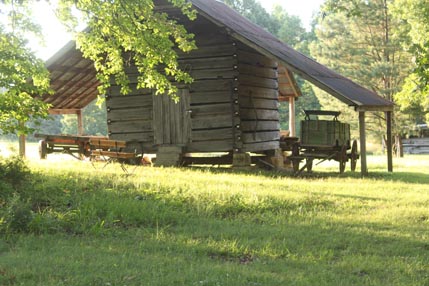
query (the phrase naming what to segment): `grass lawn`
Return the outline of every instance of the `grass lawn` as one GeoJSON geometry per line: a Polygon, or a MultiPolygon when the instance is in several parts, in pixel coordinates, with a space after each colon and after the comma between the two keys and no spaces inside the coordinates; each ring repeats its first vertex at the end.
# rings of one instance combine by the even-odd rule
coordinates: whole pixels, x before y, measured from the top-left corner
{"type": "Polygon", "coordinates": [[[0,241],[0,285],[287,285],[429,285],[429,156],[409,156],[395,160],[395,173],[387,174],[384,157],[369,157],[370,177],[365,179],[349,172],[337,175],[337,164],[324,164],[314,167],[314,173],[302,178],[256,170],[248,171],[235,171],[225,168],[164,168],[138,167],[132,176],[125,177],[117,164],[102,169],[94,170],[90,163],[52,158],[44,161],[30,159],[28,163],[31,173],[24,186],[19,184],[0,200],[0,217],[10,215],[6,210],[12,210],[21,215],[26,224],[20,231],[3,231],[0,241]],[[29,218],[16,209],[31,209],[29,218]]]}

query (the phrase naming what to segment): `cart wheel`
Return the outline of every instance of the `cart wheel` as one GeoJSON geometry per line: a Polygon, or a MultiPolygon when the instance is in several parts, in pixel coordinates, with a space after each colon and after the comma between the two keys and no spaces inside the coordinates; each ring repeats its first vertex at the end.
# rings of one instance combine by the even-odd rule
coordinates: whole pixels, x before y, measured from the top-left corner
{"type": "Polygon", "coordinates": [[[300,159],[292,159],[292,165],[294,173],[297,173],[299,170],[300,159]]]}
{"type": "Polygon", "coordinates": [[[350,157],[351,161],[351,170],[353,173],[356,169],[357,162],[358,158],[357,147],[357,141],[355,140],[353,140],[351,151],[350,157]]]}
{"type": "Polygon", "coordinates": [[[39,143],[39,155],[40,159],[46,159],[47,157],[47,144],[44,140],[40,140],[39,143]]]}
{"type": "Polygon", "coordinates": [[[341,150],[339,156],[339,168],[340,174],[344,173],[346,165],[347,159],[348,161],[347,154],[347,148],[344,144],[341,148],[341,150]]]}
{"type": "Polygon", "coordinates": [[[306,159],[306,164],[307,172],[311,172],[312,171],[313,163],[313,159],[306,159]]]}

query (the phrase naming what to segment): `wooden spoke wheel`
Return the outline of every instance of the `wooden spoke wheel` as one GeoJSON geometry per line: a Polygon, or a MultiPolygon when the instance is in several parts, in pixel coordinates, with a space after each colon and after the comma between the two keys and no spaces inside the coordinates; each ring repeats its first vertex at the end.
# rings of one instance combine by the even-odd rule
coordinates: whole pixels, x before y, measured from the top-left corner
{"type": "Polygon", "coordinates": [[[311,172],[312,171],[313,163],[313,159],[308,158],[307,160],[306,158],[306,164],[307,172],[311,172]]]}
{"type": "Polygon", "coordinates": [[[346,165],[347,159],[348,161],[347,154],[347,148],[344,144],[341,148],[338,158],[339,164],[339,170],[340,174],[344,173],[346,165]]]}
{"type": "Polygon", "coordinates": [[[357,146],[357,142],[355,139],[352,144],[351,152],[350,156],[351,162],[351,170],[353,173],[356,169],[358,157],[357,146]]]}
{"type": "Polygon", "coordinates": [[[42,159],[46,159],[47,157],[47,144],[44,140],[40,140],[39,143],[38,150],[39,148],[39,158],[42,159]]]}

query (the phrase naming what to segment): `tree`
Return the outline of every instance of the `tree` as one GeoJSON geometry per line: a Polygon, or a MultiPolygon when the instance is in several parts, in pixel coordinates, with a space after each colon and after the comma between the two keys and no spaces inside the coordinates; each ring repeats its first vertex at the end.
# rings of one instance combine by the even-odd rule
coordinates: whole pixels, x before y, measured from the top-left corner
{"type": "Polygon", "coordinates": [[[28,48],[26,38],[29,34],[36,36],[40,36],[39,29],[31,20],[31,12],[28,6],[28,1],[20,1],[16,3],[12,0],[2,0],[0,3],[0,15],[2,19],[0,23],[0,133],[6,134],[11,133],[25,134],[33,130],[23,123],[33,119],[36,124],[40,122],[39,120],[47,117],[47,113],[48,106],[40,100],[34,100],[34,97],[45,94],[50,93],[49,84],[49,75],[42,60],[35,58],[33,51],[28,48]]]}
{"type": "MultiPolygon", "coordinates": [[[[154,1],[150,0],[114,0],[110,1],[100,0],[60,0],[58,8],[59,19],[68,26],[70,30],[75,33],[78,47],[82,52],[84,57],[91,59],[94,63],[97,71],[97,77],[100,82],[99,92],[102,96],[113,81],[121,87],[121,91],[124,95],[130,92],[129,79],[126,73],[127,68],[134,65],[139,73],[137,87],[155,89],[158,94],[166,93],[176,99],[177,88],[173,82],[183,82],[190,83],[192,80],[189,74],[179,68],[176,48],[187,53],[196,47],[192,35],[187,33],[184,27],[171,18],[165,13],[158,12],[155,8],[154,1]],[[73,14],[74,9],[80,11],[82,20],[87,23],[87,29],[81,33],[77,29],[78,18],[73,14]]],[[[196,16],[191,4],[185,0],[167,0],[172,4],[180,9],[189,19],[194,19],[196,16]]]]}
{"type": "Polygon", "coordinates": [[[413,65],[414,69],[413,73],[407,78],[401,92],[396,95],[395,98],[404,113],[408,114],[413,118],[416,123],[420,123],[424,121],[429,122],[429,21],[429,6],[427,0],[397,0],[392,7],[394,16],[401,22],[404,29],[408,36],[408,42],[405,43],[405,47],[413,53],[414,57],[413,65]]]}
{"type": "MultiPolygon", "coordinates": [[[[194,42],[183,26],[163,13],[156,11],[153,0],[114,0],[110,1],[100,0],[59,0],[57,10],[59,18],[74,32],[78,47],[85,57],[93,60],[100,82],[99,93],[103,95],[112,82],[122,86],[121,91],[124,95],[130,91],[126,69],[134,65],[139,73],[138,80],[138,88],[152,88],[159,94],[166,93],[175,98],[176,89],[175,82],[192,82],[191,76],[179,68],[177,57],[177,50],[187,52],[195,48],[194,42]],[[77,31],[78,19],[87,23],[88,27],[84,32],[77,31]],[[79,16],[75,15],[74,11],[80,11],[79,16]]],[[[49,83],[49,74],[41,60],[36,58],[27,45],[26,37],[30,34],[40,36],[40,28],[31,21],[31,12],[29,8],[34,0],[1,0],[0,13],[2,20],[0,24],[0,128],[3,133],[15,132],[28,133],[33,130],[22,123],[33,119],[45,118],[48,114],[48,106],[37,98],[50,92],[49,83]]],[[[186,0],[168,0],[168,2],[178,8],[191,19],[195,18],[195,12],[186,0]]]]}
{"type": "Polygon", "coordinates": [[[254,0],[221,0],[225,3],[230,6],[239,13],[248,19],[252,22],[264,28],[273,34],[277,34],[279,27],[279,23],[262,7],[260,3],[254,0]]]}
{"type": "MultiPolygon", "coordinates": [[[[317,40],[312,46],[311,51],[313,56],[320,62],[330,67],[389,100],[394,101],[394,95],[399,91],[410,68],[409,64],[410,54],[403,50],[403,35],[400,24],[391,14],[390,5],[393,0],[358,0],[348,1],[342,0],[336,1],[328,0],[323,8],[325,12],[320,16],[316,30],[317,40]]],[[[383,114],[372,113],[369,126],[378,137],[385,133],[383,114]]],[[[396,128],[400,125],[398,121],[401,116],[395,116],[394,120],[396,128]]],[[[350,113],[350,120],[356,117],[350,113]]]]}

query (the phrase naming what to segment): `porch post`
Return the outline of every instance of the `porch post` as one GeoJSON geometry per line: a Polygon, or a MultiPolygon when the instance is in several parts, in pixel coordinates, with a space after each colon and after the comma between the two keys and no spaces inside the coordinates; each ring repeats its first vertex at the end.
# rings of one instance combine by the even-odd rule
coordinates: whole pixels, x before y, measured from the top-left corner
{"type": "MultiPolygon", "coordinates": [[[[21,158],[25,158],[26,154],[26,137],[23,133],[22,135],[19,135],[19,155],[21,158]]],[[[23,126],[24,126],[25,123],[24,122],[20,122],[20,125],[23,126]]]]}
{"type": "Polygon", "coordinates": [[[81,109],[79,110],[78,110],[76,114],[77,114],[78,128],[78,135],[83,135],[84,133],[84,129],[83,116],[82,109],[81,109]]]}
{"type": "Polygon", "coordinates": [[[295,101],[295,97],[291,96],[293,97],[289,97],[289,132],[290,132],[289,136],[292,137],[296,137],[296,122],[295,101]]]}
{"type": "Polygon", "coordinates": [[[360,148],[361,168],[361,174],[363,177],[368,175],[367,163],[366,148],[366,131],[365,116],[365,112],[361,111],[359,113],[359,121],[360,141],[360,148]]]}
{"type": "Polygon", "coordinates": [[[392,111],[387,111],[386,114],[387,135],[387,143],[386,141],[387,147],[387,152],[388,168],[388,172],[393,172],[393,168],[392,141],[392,111]]]}

